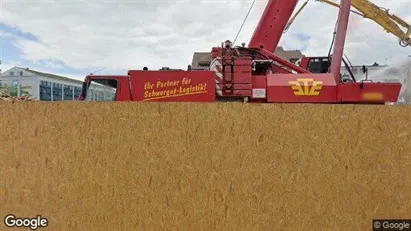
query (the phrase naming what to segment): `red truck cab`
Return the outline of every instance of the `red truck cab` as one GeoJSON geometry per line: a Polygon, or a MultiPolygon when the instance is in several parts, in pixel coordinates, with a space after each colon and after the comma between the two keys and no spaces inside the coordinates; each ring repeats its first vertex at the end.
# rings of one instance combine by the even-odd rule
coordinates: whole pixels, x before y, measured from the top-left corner
{"type": "Polygon", "coordinates": [[[93,101],[146,101],[201,102],[215,102],[215,71],[189,71],[169,70],[165,71],[161,70],[156,71],[140,70],[130,70],[127,75],[122,76],[102,75],[88,75],[85,79],[82,92],[78,100],[93,101]]]}

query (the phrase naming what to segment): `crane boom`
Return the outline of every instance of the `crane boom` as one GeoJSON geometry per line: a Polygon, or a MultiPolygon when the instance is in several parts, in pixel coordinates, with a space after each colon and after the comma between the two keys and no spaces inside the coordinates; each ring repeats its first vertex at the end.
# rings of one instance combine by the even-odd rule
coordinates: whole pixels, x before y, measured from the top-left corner
{"type": "MultiPolygon", "coordinates": [[[[352,6],[362,13],[362,17],[372,20],[381,26],[386,31],[393,34],[398,37],[400,41],[400,45],[404,47],[411,46],[411,25],[404,20],[394,14],[390,14],[388,9],[385,9],[378,6],[367,0],[352,0],[351,2],[352,6]],[[405,33],[399,26],[400,25],[406,29],[405,33]]],[[[317,1],[326,3],[339,8],[339,4],[333,2],[329,0],[315,0],[317,1]]]]}
{"type": "MultiPolygon", "coordinates": [[[[411,46],[411,25],[401,18],[394,14],[390,14],[388,10],[380,7],[367,0],[351,0],[351,5],[359,11],[350,10],[351,12],[363,17],[371,20],[383,27],[385,31],[394,35],[399,38],[399,42],[400,46],[404,47],[411,46]],[[405,32],[402,28],[401,27],[405,28],[405,32]]],[[[285,33],[305,6],[306,6],[309,0],[307,0],[300,8],[287,24],[283,33],[285,33]]],[[[316,0],[314,1],[325,3],[335,7],[340,8],[340,4],[337,3],[330,0],[316,0]]]]}
{"type": "Polygon", "coordinates": [[[271,52],[274,52],[277,47],[284,29],[294,10],[297,5],[298,0],[269,0],[264,11],[262,16],[253,34],[248,46],[251,48],[262,48],[271,52]]]}
{"type": "Polygon", "coordinates": [[[334,43],[333,56],[331,66],[331,72],[334,76],[336,82],[340,81],[340,75],[341,63],[343,58],[343,54],[347,31],[351,6],[351,1],[353,0],[346,0],[342,2],[339,13],[338,20],[336,35],[335,44],[334,43]]]}
{"type": "Polygon", "coordinates": [[[85,82],[80,98],[86,98],[89,84],[93,81],[106,83],[117,88],[116,101],[139,101],[190,102],[226,102],[237,101],[257,103],[362,103],[373,103],[384,104],[388,102],[397,102],[402,83],[377,83],[343,79],[340,74],[340,70],[351,7],[351,0],[342,0],[336,25],[336,33],[333,52],[333,56],[313,57],[302,56],[299,65],[274,53],[283,32],[299,0],[269,0],[263,15],[253,35],[249,46],[234,46],[230,40],[226,40],[218,47],[211,47],[210,67],[205,70],[192,71],[190,67],[185,71],[177,71],[163,70],[159,71],[137,70],[130,70],[126,76],[98,76],[90,75],[86,77],[85,82]],[[168,87],[158,87],[167,83],[174,83],[168,87]]]}

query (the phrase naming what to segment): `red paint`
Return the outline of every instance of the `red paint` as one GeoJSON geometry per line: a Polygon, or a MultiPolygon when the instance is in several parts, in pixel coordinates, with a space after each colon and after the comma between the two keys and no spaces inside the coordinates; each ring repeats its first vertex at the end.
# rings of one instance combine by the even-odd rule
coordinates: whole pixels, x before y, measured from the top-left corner
{"type": "Polygon", "coordinates": [[[284,30],[299,0],[269,0],[257,26],[250,41],[249,46],[251,48],[263,48],[271,52],[274,52],[279,43],[284,30]]]}
{"type": "MultiPolygon", "coordinates": [[[[296,102],[300,103],[304,102],[315,103],[335,103],[336,99],[337,87],[331,74],[301,74],[297,75],[291,74],[273,74],[271,75],[267,75],[267,85],[268,101],[269,103],[278,102],[296,102]],[[293,86],[289,81],[296,81],[299,79],[312,79],[312,81],[319,81],[322,89],[318,90],[319,94],[318,96],[297,96],[294,94],[295,90],[291,87],[293,86]]],[[[306,88],[310,89],[313,85],[313,84],[310,80],[306,88]]],[[[300,85],[303,85],[304,81],[299,81],[300,85]]],[[[304,89],[304,86],[301,87],[304,89]]]]}
{"type": "Polygon", "coordinates": [[[401,84],[397,83],[388,83],[366,82],[362,83],[364,84],[358,83],[343,83],[338,85],[337,93],[337,97],[339,102],[360,103],[376,103],[393,102],[397,102],[398,98],[401,88],[401,84]],[[368,100],[363,98],[363,95],[367,93],[379,93],[383,95],[383,99],[378,101],[374,100],[368,100]]]}
{"type": "Polygon", "coordinates": [[[131,93],[134,101],[152,101],[175,102],[215,102],[215,73],[211,71],[197,71],[193,72],[181,71],[147,71],[131,70],[129,73],[132,92],[131,93]]]}
{"type": "Polygon", "coordinates": [[[302,57],[300,63],[300,65],[298,65],[304,69],[308,69],[309,65],[310,58],[306,57],[302,57]]]}
{"type": "Polygon", "coordinates": [[[310,73],[309,71],[288,61],[275,54],[264,49],[259,49],[259,52],[262,54],[275,61],[282,65],[283,65],[297,72],[298,73],[310,73]]]}
{"type": "Polygon", "coordinates": [[[98,78],[116,80],[118,84],[116,101],[155,101],[178,102],[215,102],[217,98],[222,99],[232,97],[248,97],[249,102],[260,103],[363,103],[373,103],[396,102],[401,88],[401,83],[339,83],[339,76],[349,16],[350,4],[349,0],[342,1],[331,69],[331,73],[311,73],[315,72],[328,72],[328,63],[325,70],[310,71],[311,63],[315,64],[317,58],[303,57],[299,66],[294,64],[273,53],[279,42],[284,29],[298,1],[294,0],[269,0],[267,5],[248,47],[231,47],[228,41],[223,47],[212,47],[212,64],[209,71],[129,71],[128,76],[87,76],[85,82],[98,78]],[[197,86],[197,90],[203,88],[199,94],[183,95],[179,94],[197,86]],[[170,92],[174,93],[168,96],[148,99],[152,94],[159,96],[163,93],[170,92]],[[161,87],[161,83],[176,82],[173,86],[165,86],[161,87]],[[300,88],[294,86],[303,83],[307,85],[300,88]],[[191,81],[182,86],[183,79],[191,81]],[[318,92],[318,95],[308,95],[314,92],[318,92]],[[314,91],[310,88],[321,86],[314,91]],[[302,94],[295,94],[298,90],[302,94]],[[381,97],[378,101],[375,97],[381,97]],[[291,81],[300,81],[296,83],[291,81]]]}
{"type": "MultiPolygon", "coordinates": [[[[259,76],[255,75],[257,76],[253,76],[252,83],[252,88],[253,90],[257,90],[264,89],[265,92],[267,88],[267,78],[265,75],[259,76]]],[[[254,96],[251,97],[249,101],[250,102],[261,103],[265,103],[267,99],[267,95],[266,94],[264,98],[254,98],[254,96]]]]}
{"type": "Polygon", "coordinates": [[[338,23],[336,37],[333,51],[331,67],[331,72],[334,76],[334,78],[337,83],[340,82],[340,73],[343,53],[349,19],[351,3],[351,0],[341,0],[340,11],[339,10],[338,23]]]}

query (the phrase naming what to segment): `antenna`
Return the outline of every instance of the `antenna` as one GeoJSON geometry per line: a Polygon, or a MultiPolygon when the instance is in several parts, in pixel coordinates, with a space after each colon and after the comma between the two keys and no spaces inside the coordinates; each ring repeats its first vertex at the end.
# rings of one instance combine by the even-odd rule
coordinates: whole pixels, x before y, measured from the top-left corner
{"type": "Polygon", "coordinates": [[[105,69],[107,69],[107,67],[103,68],[102,68],[91,73],[89,74],[92,75],[96,73],[105,69]]]}
{"type": "Polygon", "coordinates": [[[254,0],[251,5],[243,21],[241,27],[240,25],[239,31],[238,31],[236,36],[232,44],[234,46],[235,43],[245,23],[246,22],[249,15],[256,1],[257,0],[254,0]]]}

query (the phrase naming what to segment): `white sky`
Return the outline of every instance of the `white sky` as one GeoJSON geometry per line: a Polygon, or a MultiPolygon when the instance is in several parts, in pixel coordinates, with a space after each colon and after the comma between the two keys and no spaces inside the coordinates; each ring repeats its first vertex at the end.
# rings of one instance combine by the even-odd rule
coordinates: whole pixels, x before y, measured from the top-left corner
{"type": "MultiPolygon", "coordinates": [[[[66,1],[52,0],[44,1],[34,0],[16,1],[2,0],[1,21],[22,31],[35,35],[39,42],[14,37],[14,43],[23,53],[23,58],[33,61],[56,59],[73,68],[107,68],[112,70],[129,69],[140,69],[144,66],[155,69],[165,66],[185,69],[190,62],[194,51],[210,51],[212,46],[217,46],[227,39],[233,40],[250,6],[252,1],[217,1],[213,0],[203,1],[198,0],[194,1],[100,1],[86,0],[66,1]]],[[[381,64],[394,63],[411,55],[411,47],[403,48],[398,45],[398,40],[393,34],[388,34],[377,24],[367,19],[351,14],[345,52],[354,65],[371,64],[376,61],[381,64]]],[[[305,56],[325,56],[328,52],[337,15],[338,9],[324,3],[311,1],[279,43],[287,49],[301,49],[306,47],[305,56]],[[297,35],[302,33],[311,37],[309,41],[300,41],[297,35]]],[[[237,43],[248,42],[268,0],[257,0],[248,20],[241,33],[237,43]]],[[[371,1],[381,7],[389,8],[391,11],[411,23],[411,0],[378,1],[371,1]]],[[[15,64],[3,60],[4,64],[2,69],[6,70],[15,64]]],[[[48,62],[43,65],[51,67],[59,64],[48,62]]],[[[3,37],[13,36],[4,32],[3,37]]]]}

